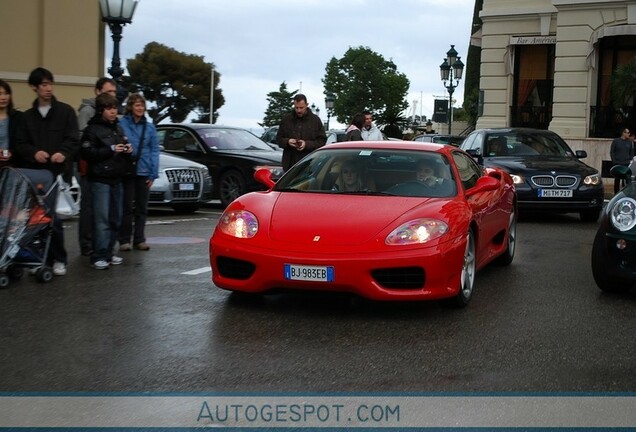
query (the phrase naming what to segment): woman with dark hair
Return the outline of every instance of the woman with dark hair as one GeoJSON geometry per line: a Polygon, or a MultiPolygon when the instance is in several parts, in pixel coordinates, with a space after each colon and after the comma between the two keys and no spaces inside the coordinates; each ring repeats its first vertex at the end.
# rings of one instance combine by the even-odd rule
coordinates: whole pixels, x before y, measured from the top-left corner
{"type": "Polygon", "coordinates": [[[10,165],[10,160],[14,150],[17,125],[22,113],[14,109],[12,97],[12,91],[10,85],[5,81],[0,78],[0,166],[10,165]]]}
{"type": "Polygon", "coordinates": [[[362,141],[362,136],[361,131],[364,125],[364,114],[358,113],[354,115],[351,123],[346,130],[347,141],[362,141]]]}

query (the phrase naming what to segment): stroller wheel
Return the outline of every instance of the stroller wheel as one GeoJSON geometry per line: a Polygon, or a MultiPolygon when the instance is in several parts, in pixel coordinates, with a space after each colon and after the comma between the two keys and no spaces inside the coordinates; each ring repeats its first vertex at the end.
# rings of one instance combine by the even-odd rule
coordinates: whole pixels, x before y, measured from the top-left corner
{"type": "Polygon", "coordinates": [[[3,274],[1,275],[0,276],[0,288],[6,288],[9,284],[9,278],[7,275],[3,274]]]}
{"type": "Polygon", "coordinates": [[[38,281],[42,283],[46,283],[50,282],[53,278],[53,273],[51,268],[47,267],[41,267],[36,271],[35,276],[38,281]]]}
{"type": "Polygon", "coordinates": [[[19,280],[23,277],[24,273],[24,269],[21,267],[14,266],[10,266],[7,270],[8,277],[12,280],[19,280]]]}

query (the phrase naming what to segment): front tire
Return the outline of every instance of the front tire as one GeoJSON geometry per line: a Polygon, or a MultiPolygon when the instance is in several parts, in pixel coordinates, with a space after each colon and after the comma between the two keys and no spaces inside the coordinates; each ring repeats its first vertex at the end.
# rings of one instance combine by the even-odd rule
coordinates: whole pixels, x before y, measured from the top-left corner
{"type": "Polygon", "coordinates": [[[459,308],[467,306],[471,299],[473,294],[476,271],[476,253],[475,236],[473,231],[471,228],[466,235],[466,245],[461,273],[459,292],[452,300],[452,305],[459,308]]]}
{"type": "Polygon", "coordinates": [[[596,235],[593,244],[591,260],[592,271],[594,279],[597,285],[602,291],[607,292],[615,293],[628,291],[633,284],[633,281],[615,277],[610,274],[609,269],[609,263],[608,256],[605,245],[606,244],[605,233],[599,230],[596,235]]]}
{"type": "Polygon", "coordinates": [[[219,197],[223,206],[227,206],[238,197],[246,193],[246,182],[242,174],[238,171],[234,170],[230,170],[222,174],[219,179],[219,197]]]}

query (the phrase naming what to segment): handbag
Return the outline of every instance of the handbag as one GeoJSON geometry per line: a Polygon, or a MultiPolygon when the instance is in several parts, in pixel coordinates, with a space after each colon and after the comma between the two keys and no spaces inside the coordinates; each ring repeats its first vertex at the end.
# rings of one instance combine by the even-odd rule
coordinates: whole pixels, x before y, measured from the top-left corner
{"type": "Polygon", "coordinates": [[[74,194],[73,187],[63,179],[62,175],[57,175],[57,183],[58,187],[56,205],[55,209],[57,216],[61,219],[68,219],[79,215],[80,209],[81,192],[79,187],[75,187],[75,196],[74,194]]]}
{"type": "Polygon", "coordinates": [[[143,147],[147,123],[144,121],[140,139],[139,146],[137,153],[135,157],[130,157],[129,162],[124,174],[124,178],[132,178],[136,176],[137,172],[137,163],[140,158],[143,147]]]}

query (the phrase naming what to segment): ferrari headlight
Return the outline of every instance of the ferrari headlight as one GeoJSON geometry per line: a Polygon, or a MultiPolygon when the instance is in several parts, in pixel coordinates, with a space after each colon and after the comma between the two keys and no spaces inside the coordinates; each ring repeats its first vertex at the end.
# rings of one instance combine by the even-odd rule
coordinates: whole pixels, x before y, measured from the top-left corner
{"type": "Polygon", "coordinates": [[[627,231],[636,226],[636,202],[634,199],[625,197],[618,200],[615,204],[610,213],[611,222],[614,227],[621,231],[627,231]]]}
{"type": "Polygon", "coordinates": [[[590,175],[585,177],[583,181],[584,185],[597,185],[601,183],[601,178],[599,174],[593,174],[595,175],[590,175]]]}
{"type": "Polygon", "coordinates": [[[440,220],[425,218],[420,218],[403,224],[391,232],[387,237],[385,241],[387,245],[402,245],[421,244],[440,237],[448,231],[448,225],[440,220]]]}
{"type": "Polygon", "coordinates": [[[511,178],[512,178],[514,184],[523,184],[524,182],[524,181],[523,177],[515,174],[511,174],[511,178]]]}
{"type": "Polygon", "coordinates": [[[247,211],[242,210],[238,211],[228,211],[223,214],[220,219],[217,227],[222,232],[228,235],[238,238],[251,238],[255,236],[258,231],[258,221],[255,215],[247,211]]]}

